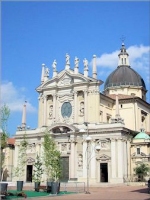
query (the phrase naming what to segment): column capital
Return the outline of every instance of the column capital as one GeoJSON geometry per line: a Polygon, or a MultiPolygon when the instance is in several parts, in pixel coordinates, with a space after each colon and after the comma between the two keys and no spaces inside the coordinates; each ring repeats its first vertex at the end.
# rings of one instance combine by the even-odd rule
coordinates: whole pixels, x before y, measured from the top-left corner
{"type": "Polygon", "coordinates": [[[110,141],[113,142],[117,141],[117,138],[110,138],[110,141]]]}

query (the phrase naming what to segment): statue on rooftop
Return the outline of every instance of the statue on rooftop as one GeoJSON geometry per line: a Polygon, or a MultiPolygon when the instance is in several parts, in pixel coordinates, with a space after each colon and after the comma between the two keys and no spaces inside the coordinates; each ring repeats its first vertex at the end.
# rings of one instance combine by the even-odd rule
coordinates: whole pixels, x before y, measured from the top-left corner
{"type": "Polygon", "coordinates": [[[54,60],[52,65],[53,69],[53,71],[57,71],[56,70],[57,63],[56,60],[54,60]]]}
{"type": "Polygon", "coordinates": [[[75,63],[74,61],[75,65],[75,68],[78,68],[79,66],[79,58],[75,57],[75,63]]]}
{"type": "Polygon", "coordinates": [[[68,53],[66,53],[66,65],[70,65],[70,57],[68,53]]]}
{"type": "Polygon", "coordinates": [[[88,69],[88,60],[85,58],[83,61],[84,65],[84,69],[88,69]]]}

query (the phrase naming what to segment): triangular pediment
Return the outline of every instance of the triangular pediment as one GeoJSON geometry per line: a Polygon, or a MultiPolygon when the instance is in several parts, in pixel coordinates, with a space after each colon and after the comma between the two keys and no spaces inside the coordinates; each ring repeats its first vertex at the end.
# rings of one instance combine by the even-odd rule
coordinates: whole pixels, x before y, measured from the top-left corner
{"type": "Polygon", "coordinates": [[[88,82],[93,80],[93,79],[88,77],[84,77],[84,75],[80,73],[76,74],[71,70],[64,70],[62,71],[58,74],[56,75],[58,76],[54,77],[53,78],[48,80],[38,87],[37,90],[38,91],[48,88],[56,87],[60,87],[69,86],[74,84],[83,83],[90,83],[88,82]]]}
{"type": "Polygon", "coordinates": [[[73,77],[70,75],[66,73],[59,79],[59,80],[57,84],[59,86],[63,86],[72,84],[74,81],[73,77]]]}

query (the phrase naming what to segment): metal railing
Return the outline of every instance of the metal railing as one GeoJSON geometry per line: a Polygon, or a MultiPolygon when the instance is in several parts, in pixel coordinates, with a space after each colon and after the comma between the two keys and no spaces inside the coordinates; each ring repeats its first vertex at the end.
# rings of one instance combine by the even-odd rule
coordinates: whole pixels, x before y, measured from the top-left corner
{"type": "Polygon", "coordinates": [[[60,182],[60,190],[65,193],[66,192],[70,192],[81,193],[85,192],[85,182],[60,182]]]}

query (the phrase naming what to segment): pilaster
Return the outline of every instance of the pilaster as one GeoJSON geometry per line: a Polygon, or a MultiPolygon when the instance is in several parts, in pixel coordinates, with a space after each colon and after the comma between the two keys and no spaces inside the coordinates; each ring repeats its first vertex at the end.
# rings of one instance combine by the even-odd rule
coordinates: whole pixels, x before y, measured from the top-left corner
{"type": "Polygon", "coordinates": [[[77,118],[78,114],[78,108],[77,95],[77,91],[74,91],[74,123],[77,123],[78,122],[77,118]]]}
{"type": "Polygon", "coordinates": [[[46,126],[47,122],[46,124],[47,111],[47,96],[45,94],[44,99],[44,107],[43,120],[43,126],[46,126]]]}
{"type": "Polygon", "coordinates": [[[86,89],[84,92],[84,103],[85,101],[84,106],[84,121],[87,122],[88,120],[88,92],[86,89]]]}
{"type": "Polygon", "coordinates": [[[116,178],[117,176],[117,170],[118,172],[117,167],[118,167],[117,164],[117,154],[116,143],[116,139],[111,139],[111,176],[112,178],[116,178]]]}
{"type": "Polygon", "coordinates": [[[83,141],[83,178],[86,178],[87,176],[87,142],[85,141],[83,141]]]}

